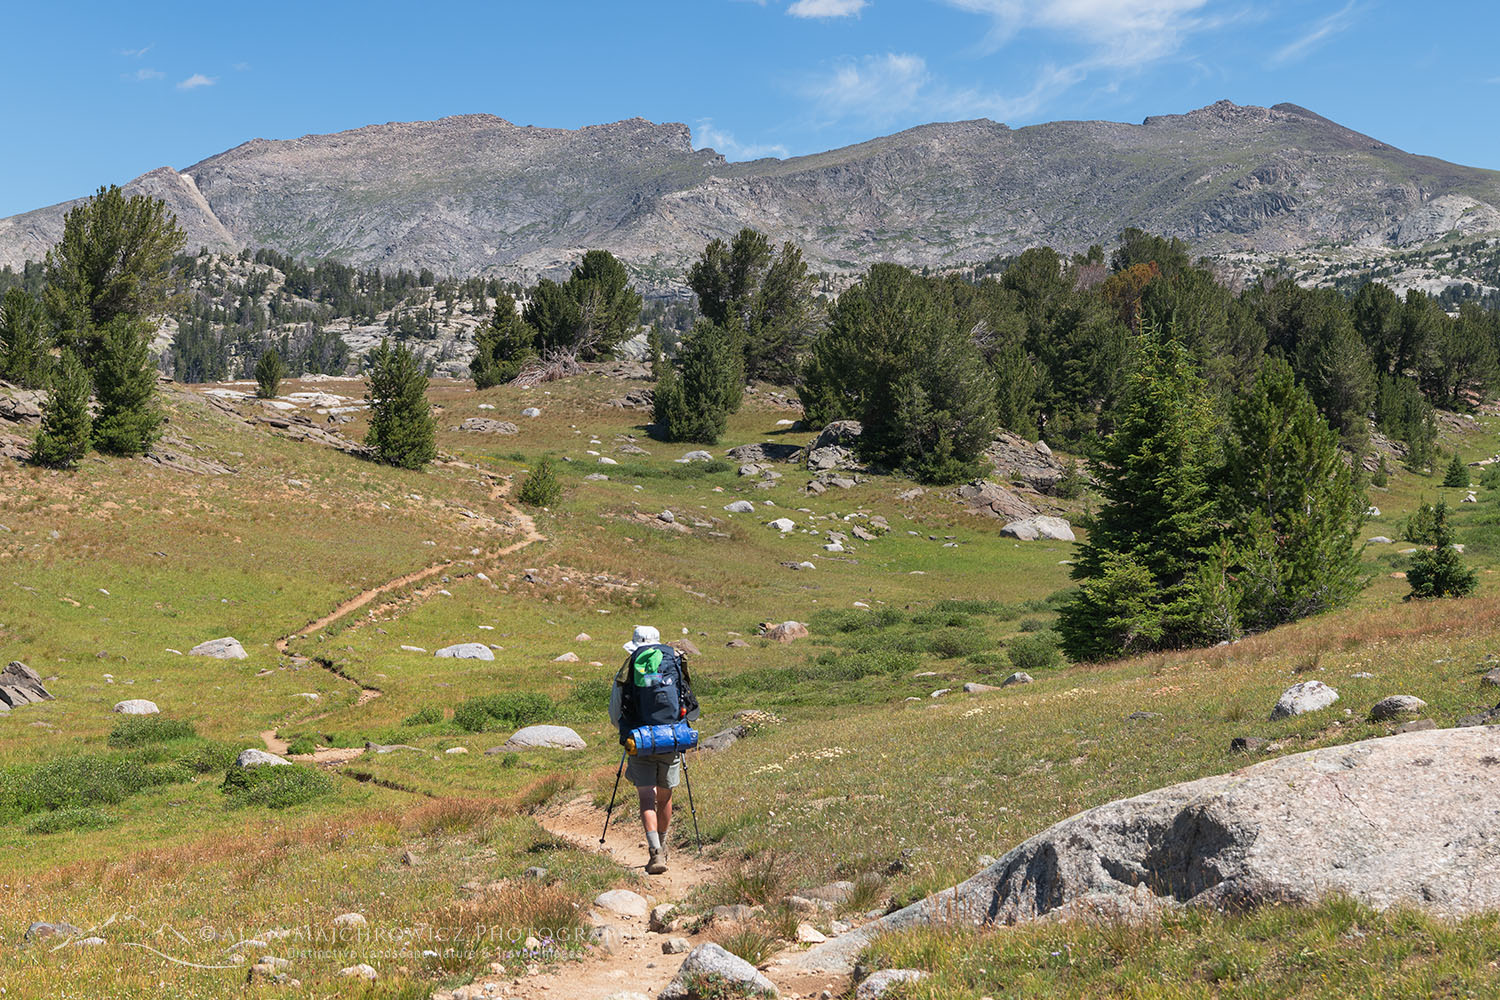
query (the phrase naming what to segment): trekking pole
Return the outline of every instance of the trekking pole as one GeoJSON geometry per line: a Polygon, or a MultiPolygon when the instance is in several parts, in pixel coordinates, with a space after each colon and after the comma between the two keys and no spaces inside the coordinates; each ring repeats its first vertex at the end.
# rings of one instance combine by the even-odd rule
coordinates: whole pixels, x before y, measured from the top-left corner
{"type": "Polygon", "coordinates": [[[687,764],[687,753],[683,753],[682,759],[683,772],[688,794],[691,816],[693,821],[698,852],[701,853],[702,847],[701,833],[699,829],[691,786],[691,782],[687,764]]]}
{"type": "Polygon", "coordinates": [[[605,842],[605,838],[616,797],[620,780],[626,760],[627,751],[622,749],[622,754],[613,789],[609,805],[607,809],[605,823],[599,842],[602,846],[605,842]]]}

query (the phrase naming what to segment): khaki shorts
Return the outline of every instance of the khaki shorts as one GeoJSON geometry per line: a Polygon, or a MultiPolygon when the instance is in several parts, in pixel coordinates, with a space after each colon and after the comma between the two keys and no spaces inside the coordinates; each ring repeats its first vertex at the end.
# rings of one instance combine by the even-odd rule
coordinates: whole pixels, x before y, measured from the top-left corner
{"type": "Polygon", "coordinates": [[[638,788],[656,787],[675,788],[681,781],[682,767],[681,754],[630,755],[626,769],[626,777],[638,788]]]}

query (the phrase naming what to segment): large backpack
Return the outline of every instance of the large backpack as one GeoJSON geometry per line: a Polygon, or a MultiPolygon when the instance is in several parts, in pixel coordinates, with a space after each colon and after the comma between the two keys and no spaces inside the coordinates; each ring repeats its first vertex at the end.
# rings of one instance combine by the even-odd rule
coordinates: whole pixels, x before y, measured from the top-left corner
{"type": "Polygon", "coordinates": [[[631,730],[643,726],[666,725],[696,719],[699,713],[697,701],[692,691],[685,657],[672,647],[662,644],[641,647],[632,652],[616,676],[611,695],[610,715],[623,740],[631,730]]]}

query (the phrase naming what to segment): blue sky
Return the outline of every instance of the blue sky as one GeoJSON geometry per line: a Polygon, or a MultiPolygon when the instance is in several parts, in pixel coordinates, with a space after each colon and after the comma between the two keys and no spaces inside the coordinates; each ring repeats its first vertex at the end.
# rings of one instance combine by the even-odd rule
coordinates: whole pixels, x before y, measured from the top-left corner
{"type": "Polygon", "coordinates": [[[645,0],[438,3],[328,2],[69,3],[13,5],[0,22],[0,81],[8,97],[0,156],[0,217],[59,201],[164,165],[181,168],[253,137],[286,138],[383,122],[487,111],[520,124],[572,127],[636,116],[689,123],[696,141],[736,158],[816,152],[930,121],[987,117],[1016,126],[1058,119],[1140,120],[1147,115],[1182,112],[1224,98],[1247,104],[1295,103],[1410,151],[1500,170],[1500,4],[1457,0],[1412,4],[1378,0],[645,0]]]}

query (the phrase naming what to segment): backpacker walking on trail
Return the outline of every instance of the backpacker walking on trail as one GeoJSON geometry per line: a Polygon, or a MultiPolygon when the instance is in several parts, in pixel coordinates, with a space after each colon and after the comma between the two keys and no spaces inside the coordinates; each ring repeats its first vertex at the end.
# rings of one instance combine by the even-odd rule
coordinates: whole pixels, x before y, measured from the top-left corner
{"type": "Polygon", "coordinates": [[[611,721],[617,726],[621,743],[630,755],[626,775],[638,790],[640,813],[650,852],[645,872],[658,875],[667,871],[667,837],[672,815],[672,791],[682,781],[682,755],[678,750],[684,733],[695,742],[686,724],[699,717],[699,705],[693,693],[685,655],[661,642],[660,632],[653,626],[636,626],[631,640],[622,646],[629,655],[616,676],[610,703],[611,721]],[[664,745],[667,752],[650,752],[664,745]]]}

